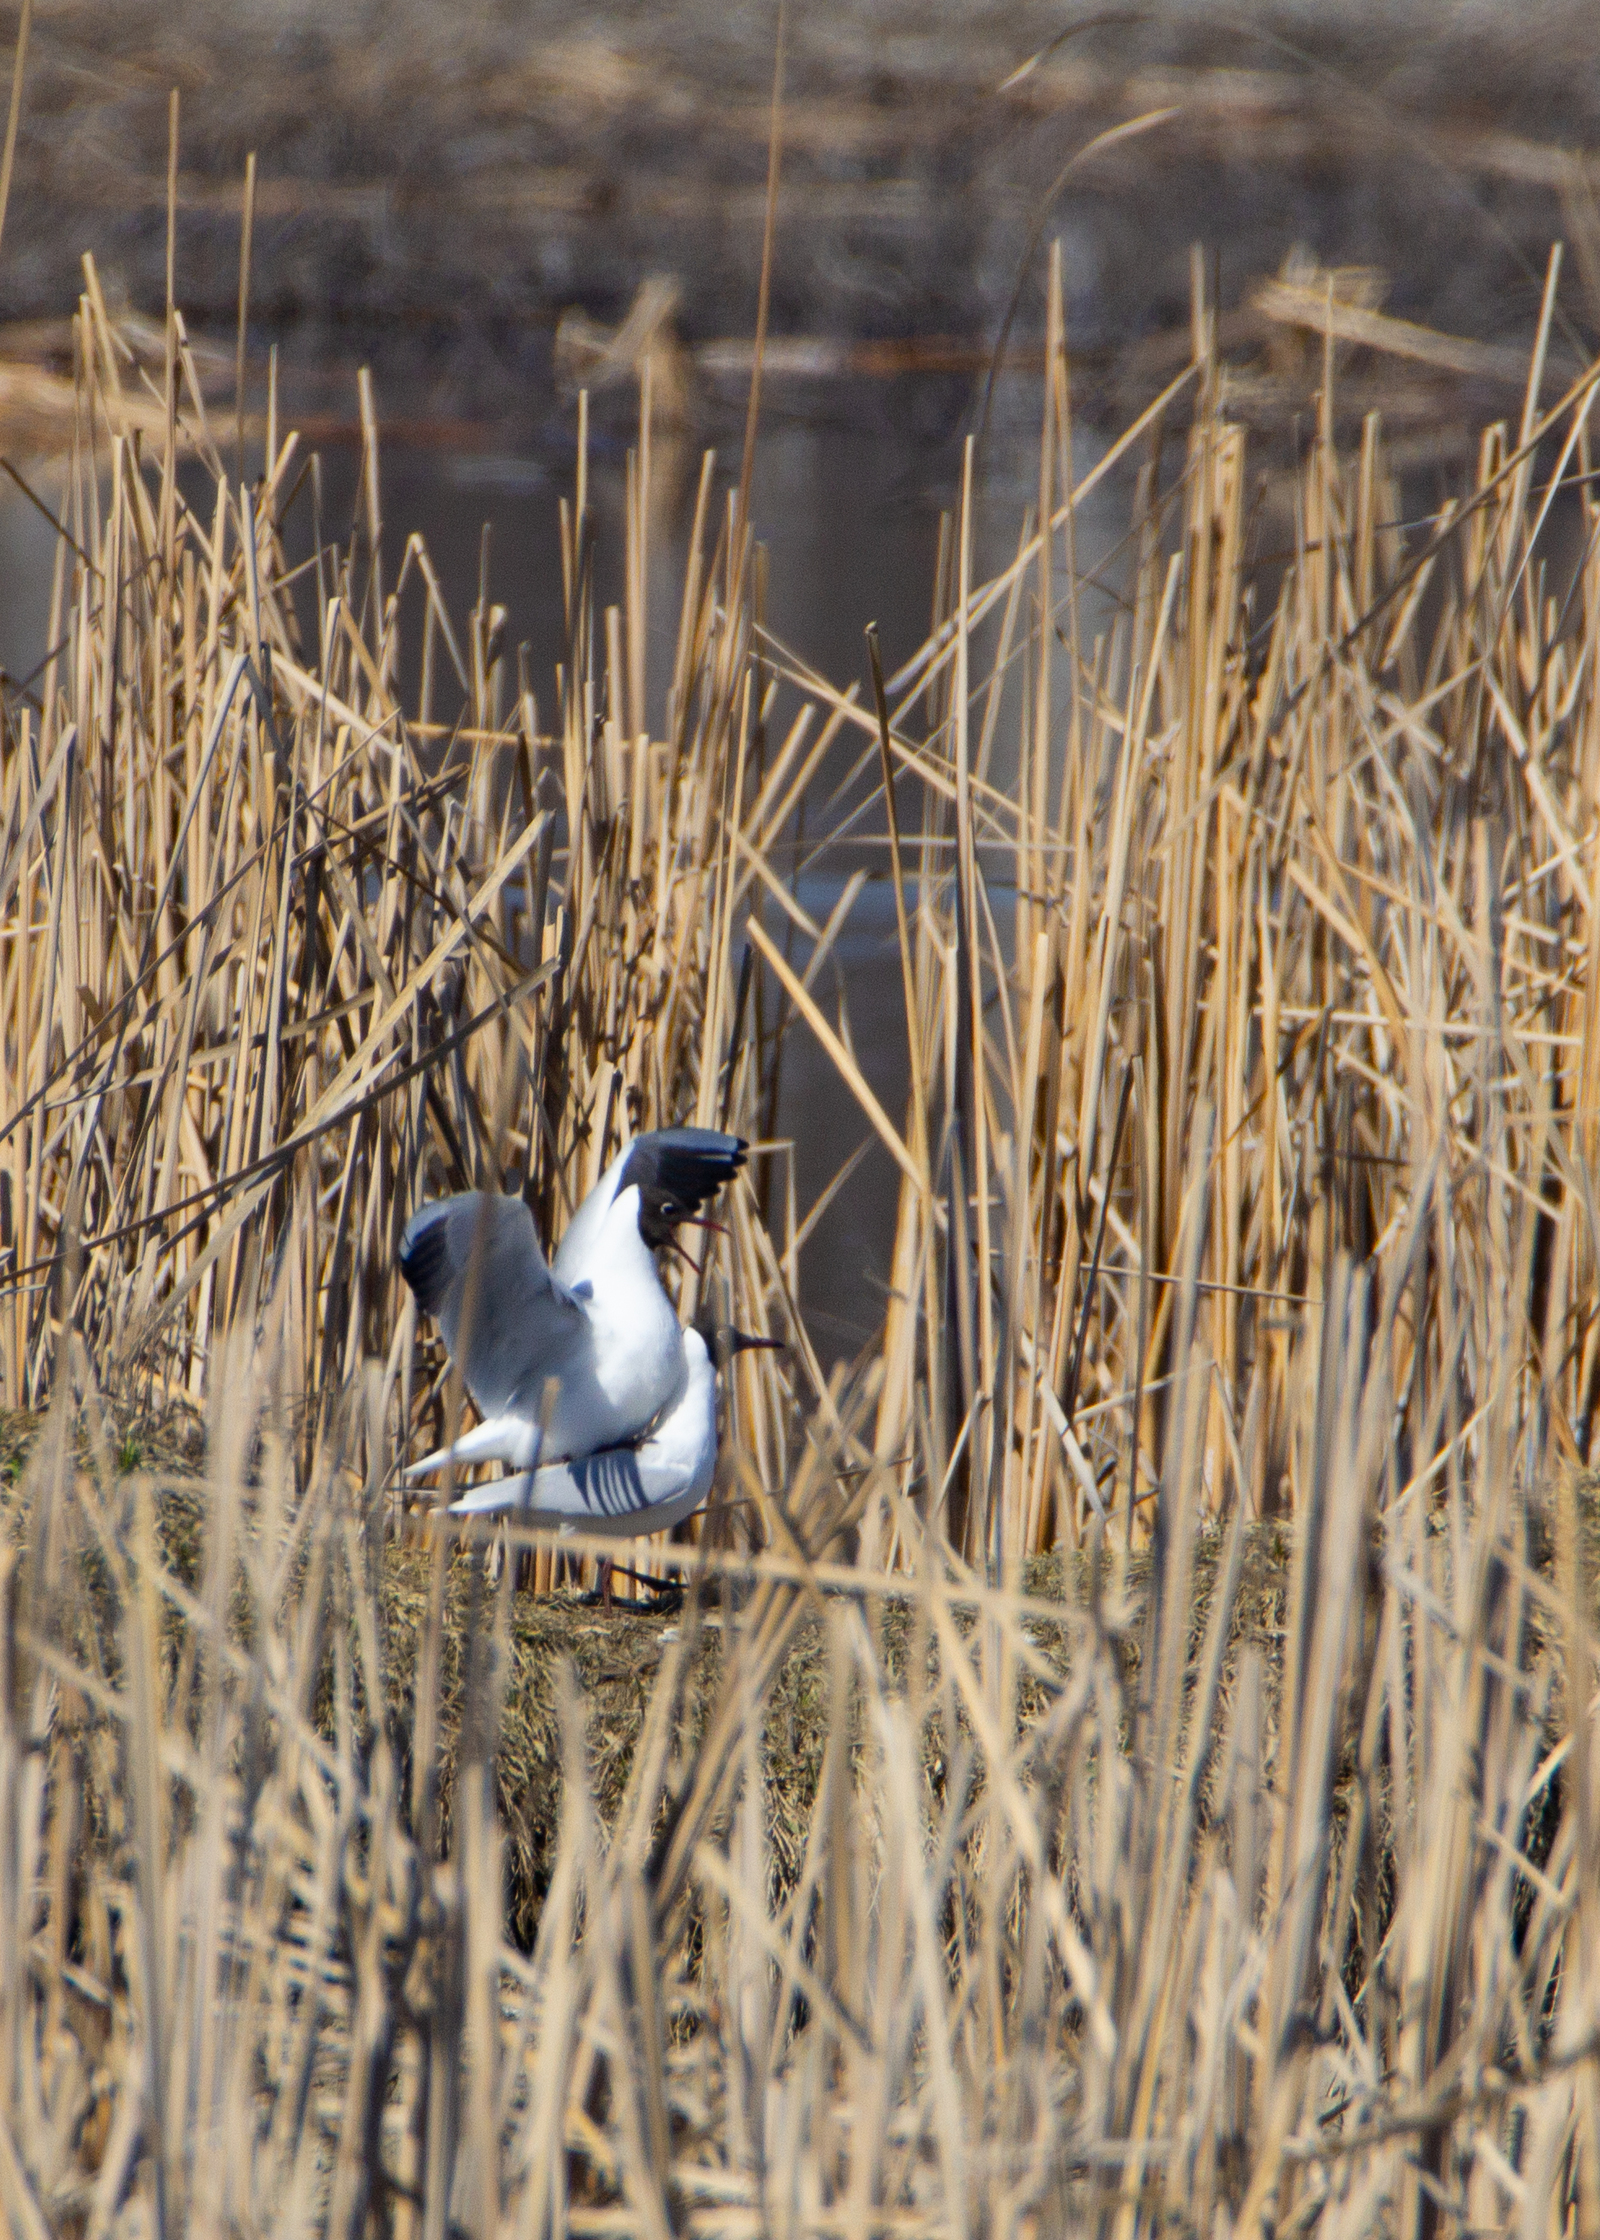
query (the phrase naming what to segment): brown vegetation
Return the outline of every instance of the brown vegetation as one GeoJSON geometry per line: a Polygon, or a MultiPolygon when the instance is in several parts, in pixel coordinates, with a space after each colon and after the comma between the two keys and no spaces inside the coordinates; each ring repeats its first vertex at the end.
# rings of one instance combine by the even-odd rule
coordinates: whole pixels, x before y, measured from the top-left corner
{"type": "MultiPolygon", "coordinates": [[[[624,606],[594,617],[582,478],[565,519],[568,648],[547,725],[486,601],[457,635],[417,539],[386,576],[371,414],[361,528],[288,580],[284,519],[317,490],[271,412],[266,477],[233,481],[170,325],[156,455],[115,430],[103,486],[86,440],[64,502],[50,649],[37,700],[11,699],[0,776],[0,1188],[6,1400],[53,1409],[16,1500],[0,1601],[0,2202],[19,2232],[985,2232],[1589,2230],[1597,2219],[1593,1660],[1576,1487],[1600,1378],[1593,1181],[1600,518],[1589,484],[1593,370],[1542,409],[1546,317],[1520,424],[1485,432],[1476,474],[1435,519],[1405,524],[1375,420],[1350,459],[1334,445],[1328,337],[1320,431],[1295,476],[1288,563],[1257,570],[1246,440],[1222,409],[1211,309],[1196,286],[1193,359],[1118,450],[1140,469],[1115,628],[1085,641],[1074,566],[1071,422],[1057,283],[1051,294],[1037,514],[996,582],[972,581],[971,487],[947,534],[934,633],[872,710],[765,637],[742,500],[707,473],[664,705],[645,695],[649,459],[635,462],[624,606]],[[703,1658],[699,1592],[660,1652],[637,1743],[595,1807],[582,1699],[557,1676],[561,1815],[531,1950],[508,1935],[496,1744],[515,1667],[514,1563],[398,1515],[387,1482],[396,1447],[457,1401],[398,1302],[392,1244],[419,1189],[521,1174],[552,1231],[627,1127],[727,1118],[768,1145],[707,1276],[792,1352],[741,1372],[716,1553],[655,1551],[711,1583],[721,1648],[703,1658]],[[818,1036],[898,1174],[895,1274],[880,1339],[853,1375],[822,1376],[794,1306],[804,1228],[767,1121],[785,1035],[818,1036]],[[895,902],[911,1093],[902,1112],[874,1100],[819,975],[855,893],[819,926],[792,879],[795,811],[837,742],[852,742],[895,902]],[[133,1415],[192,1400],[209,1423],[192,1546],[175,1554],[148,1475],[117,1475],[96,1391],[133,1415]],[[808,1627],[817,1749],[805,1825],[780,1861],[761,1799],[781,1676],[808,1627]],[[1235,1643],[1249,1524],[1281,1537],[1288,1586],[1265,1643],[1235,1643]],[[1030,1554],[1081,1546],[1083,1594],[1048,1599],[1030,1554]],[[214,471],[211,508],[191,512],[174,469],[180,428],[214,471]],[[450,1640],[459,1646],[447,1821],[440,1745],[450,1640]],[[410,1722],[392,1713],[406,1564],[410,1722]],[[400,698],[402,631],[422,639],[417,700],[400,698]],[[77,1467],[67,1433],[81,1403],[99,1460],[77,1467]]],[[[86,430],[123,378],[93,279],[80,316],[86,430]]]]}

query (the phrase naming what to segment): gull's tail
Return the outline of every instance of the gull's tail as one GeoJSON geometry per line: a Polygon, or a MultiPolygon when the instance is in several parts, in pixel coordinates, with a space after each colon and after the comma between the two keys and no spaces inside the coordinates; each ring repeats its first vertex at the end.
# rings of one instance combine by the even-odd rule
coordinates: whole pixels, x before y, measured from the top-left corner
{"type": "Polygon", "coordinates": [[[504,1462],[516,1470],[531,1471],[538,1463],[542,1440],[540,1427],[523,1416],[507,1414],[489,1418],[445,1448],[441,1448],[405,1469],[403,1475],[411,1480],[454,1464],[463,1465],[493,1461],[504,1462]]]}

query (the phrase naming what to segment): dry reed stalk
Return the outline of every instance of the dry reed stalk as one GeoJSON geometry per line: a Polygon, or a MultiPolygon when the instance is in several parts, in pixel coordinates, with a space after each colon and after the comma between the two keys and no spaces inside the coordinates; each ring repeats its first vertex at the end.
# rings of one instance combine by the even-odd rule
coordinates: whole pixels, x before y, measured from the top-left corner
{"type": "MultiPolygon", "coordinates": [[[[1394,1365],[1400,1439],[1422,1448],[1452,1309],[1435,1285],[1466,1251],[1505,1264],[1486,1224],[1500,1190],[1544,1209],[1526,1314],[1501,1335],[1538,1392],[1555,1458],[1586,1454],[1595,1401],[1594,1244],[1585,1175],[1595,1078],[1593,804],[1600,795],[1594,668],[1597,517],[1584,480],[1594,372],[1541,415],[1536,362],[1518,439],[1489,438],[1473,490],[1404,538],[1375,419],[1352,463],[1334,448],[1330,341],[1318,439],[1298,481],[1299,550],[1266,609],[1246,564],[1249,487],[1242,433],[1204,407],[1171,487],[1142,483],[1123,618],[1085,647],[1064,539],[1080,496],[1040,481],[1052,533],[1032,533],[999,579],[958,589],[956,614],[904,668],[882,729],[902,826],[920,788],[925,839],[907,982],[918,1031],[914,1110],[901,1129],[867,1091],[842,1030],[801,1009],[902,1172],[888,1394],[877,1451],[910,1455],[903,1483],[938,1487],[970,1418],[951,1508],[958,1542],[975,1561],[1077,1539],[1135,1430],[1147,1487],[1158,1483],[1170,1437],[1178,1236],[1197,1190],[1210,1205],[1200,1328],[1215,1366],[1200,1468],[1211,1509],[1297,1510],[1305,1485],[1293,1396],[1316,1353],[1326,1275],[1338,1253],[1381,1254],[1407,1219],[1420,1169],[1441,1163],[1437,1266],[1419,1288],[1394,1365]],[[1017,664],[1034,681],[1012,751],[996,745],[985,665],[1017,664]],[[1122,1395],[1080,1443],[1064,1434],[1050,1392],[1067,1406],[1122,1395]],[[948,1312],[913,1339],[918,1268],[948,1312]],[[965,747],[967,702],[986,706],[982,784],[965,747]],[[1212,1162],[1196,1165],[1192,1133],[1202,1108],[1217,1116],[1212,1162]],[[1134,1128],[1116,1124],[1135,1067],[1144,1083],[1134,1128]],[[919,1357],[934,1397],[920,1419],[910,1359],[919,1357]],[[1026,625],[1012,602],[1027,569],[1038,592],[1026,625]],[[1558,494],[1570,521],[1564,562],[1550,535],[1558,494]],[[1479,1212],[1463,1230],[1459,1209],[1471,1175],[1479,1212]]],[[[1469,1318],[1460,1373],[1472,1391],[1505,1367],[1480,1309],[1469,1318]]],[[[776,650],[777,665],[864,734],[874,718],[776,650]]],[[[1046,469],[1059,438],[1059,385],[1046,409],[1046,469]]]]}
{"type": "MultiPolygon", "coordinates": [[[[1256,2212],[1372,2232],[1433,2206],[1480,2229],[1564,2230],[1565,2204],[1590,2181],[1573,2095],[1595,2054],[1580,1990],[1587,1783],[1559,1771],[1588,1741],[1587,1576],[1571,1501],[1555,1580],[1517,1554],[1531,1522],[1514,1370],[1485,1397],[1485,1486],[1396,1481],[1392,1365],[1429,1260],[1436,1164],[1386,1269],[1333,1259],[1317,1369],[1296,1396],[1308,1472],[1281,1655],[1264,1703],[1255,1651],[1236,1654],[1245,1510],[1220,1539],[1206,1524],[1203,1455],[1214,1385],[1195,1270],[1212,1232],[1205,1192],[1190,1200],[1175,1343],[1193,1366],[1175,1397],[1158,1535],[1141,1618],[1103,1538],[1089,1600],[1040,1603],[979,1581],[924,1531],[866,1445],[871,1389],[810,1439],[781,1514],[795,1556],[725,1609],[721,1677],[701,1722],[682,1697],[694,1642],[666,1651],[610,1839],[588,1804],[580,1709],[567,1704],[567,1805],[539,1941],[530,1959],[504,1945],[498,1844],[483,1782],[503,1685],[505,1596],[475,1575],[450,1858],[404,1816],[380,1668],[381,1478],[352,1467],[383,1407],[375,1365],[357,1380],[306,1475],[282,1413],[292,1334],[284,1311],[227,1349],[196,1584],[156,1551],[151,1482],[71,1466],[69,1400],[90,1387],[81,1348],[17,1503],[0,1758],[15,1895],[0,1975],[13,2158],[0,2175],[17,2229],[219,2230],[273,2202],[272,2230],[548,2230],[1137,2229],[1171,2214],[1253,2230],[1256,2212]],[[798,1868],[775,1893],[758,1817],[764,1705],[807,1610],[826,1641],[819,1775],[798,1868]],[[853,1512],[882,1497],[922,1562],[914,1581],[820,1562],[853,1512]],[[887,1594],[908,1608],[891,1668],[870,1608],[887,1594]],[[1029,1714],[995,1691],[995,1657],[1030,1680],[1029,1714]]],[[[1511,1204],[1501,1228],[1525,1278],[1541,1217],[1511,1204]]]]}
{"type": "Polygon", "coordinates": [[[118,416],[124,372],[92,268],[78,322],[83,446],[64,495],[56,654],[37,705],[12,700],[0,776],[7,1399],[53,1407],[6,1540],[0,1688],[0,2198],[30,2231],[914,2232],[1587,2230],[1600,2194],[1594,1996],[1592,1587],[1578,1481],[1600,1384],[1593,1190],[1600,516],[1588,484],[1593,373],[1542,413],[1538,350],[1519,431],[1489,431],[1472,488],[1408,531],[1374,423],[1351,460],[1335,447],[1330,329],[1317,437],[1294,482],[1295,555],[1274,585],[1251,566],[1247,451],[1223,413],[1211,313],[1196,285],[1194,367],[1137,426],[1197,394],[1177,473],[1142,475],[1120,619],[1095,643],[1077,618],[1064,339],[1055,295],[1039,514],[999,578],[973,580],[971,458],[927,646],[869,709],[760,633],[746,525],[704,479],[662,738],[644,704],[646,463],[631,475],[625,611],[596,623],[585,471],[563,525],[568,648],[546,737],[486,591],[458,637],[417,539],[386,587],[371,395],[360,523],[293,591],[285,576],[294,437],[244,492],[214,458],[174,317],[156,467],[118,416]],[[449,1821],[440,1762],[449,1551],[434,1539],[409,1738],[386,1716],[384,1484],[395,1439],[452,1403],[396,1306],[392,1245],[419,1188],[524,1174],[552,1231],[628,1127],[770,1110],[777,1045],[733,956],[746,938],[896,1161],[896,1302],[862,1375],[825,1378],[794,1312],[799,1210],[785,1255],[742,1194],[718,1273],[747,1318],[789,1325],[814,1404],[802,1421],[770,1366],[740,1382],[737,1488],[758,1519],[749,1559],[692,1555],[722,1587],[721,1657],[697,1705],[702,1604],[668,1643],[611,1827],[588,1794],[581,1706],[565,1702],[565,1813],[535,1950],[511,1946],[490,1770],[506,1672],[509,1581],[473,1551],[449,1821]],[[863,746],[822,843],[888,785],[913,1100],[897,1126],[815,991],[857,889],[819,926],[779,849],[831,742],[863,746]],[[211,1410],[201,1550],[188,1569],[163,1542],[156,1487],[73,1462],[72,1410],[103,1426],[96,1377],[119,1395],[204,1395],[211,1410]],[[794,1873],[776,1874],[761,1798],[774,1684],[809,1624],[822,1640],[816,1785],[794,1873]],[[1014,1591],[1026,1555],[1083,1540],[1087,1588],[1045,1606],[1014,1591]],[[1282,1542],[1287,1594],[1249,1644],[1246,1570],[1282,1542]],[[401,625],[420,611],[429,669],[418,724],[399,701],[401,625]],[[755,745],[775,676],[812,704],[763,767],[755,745]],[[214,466],[209,520],[183,501],[172,448],[187,437],[214,466]],[[1556,573],[1557,481],[1581,557],[1556,573]]]}
{"type": "MultiPolygon", "coordinates": [[[[487,1779],[505,1676],[509,1566],[494,1588],[474,1560],[449,1854],[405,1813],[399,1736],[383,1714],[381,1479],[353,1467],[383,1403],[375,1365],[357,1379],[307,1474],[283,1419],[288,1317],[230,1343],[202,1503],[204,1542],[186,1561],[157,1547],[157,1482],[73,1464],[70,1398],[94,1399],[81,1347],[12,1510],[0,1751],[7,1898],[0,1966],[6,2216],[16,2231],[931,2232],[1308,2226],[1561,2233],[1593,2183],[1582,2099],[1596,2054],[1584,1951],[1593,1584],[1570,1500],[1555,1577],[1515,1552],[1528,1525],[1513,1373],[1489,1396],[1485,1451],[1504,1473],[1481,1497],[1395,1483],[1389,1391],[1431,1225],[1431,1179],[1388,1271],[1333,1260],[1318,1374],[1299,1395],[1309,1507],[1295,1540],[1281,1651],[1243,1648],[1244,1508],[1221,1535],[1205,1522],[1206,1299],[1190,1281],[1175,1328],[1200,1365],[1176,1401],[1154,1567],[1139,1593],[1101,1535],[1087,1595],[1055,1602],[988,1587],[902,1511],[914,1580],[824,1560],[866,1498],[900,1499],[870,1451],[871,1390],[812,1433],[784,1510],[790,1557],[728,1564],[709,1701],[690,1708],[699,1616],[663,1654],[611,1828],[591,1800],[582,1704],[559,1688],[566,1793],[550,1888],[532,1953],[506,1943],[499,1838],[487,1779]],[[797,1855],[775,1880],[763,1805],[766,1707],[804,1620],[816,1638],[815,1776],[797,1855]],[[996,1700],[996,1656],[1020,1681],[996,1700]]],[[[1181,1249],[1191,1272],[1212,1231],[1203,1195],[1191,1204],[1181,1249]]],[[[1508,1223],[1526,1272],[1538,1216],[1508,1223]]]]}
{"type": "MultiPolygon", "coordinates": [[[[626,617],[596,635],[588,590],[593,529],[581,498],[569,530],[569,644],[550,738],[486,595],[458,636],[420,539],[408,541],[392,584],[382,576],[376,413],[364,382],[362,501],[350,546],[317,548],[314,571],[289,571],[285,519],[308,493],[293,434],[277,446],[253,490],[228,480],[184,374],[181,318],[145,423],[164,450],[148,472],[133,438],[123,356],[91,268],[78,331],[85,445],[66,480],[57,649],[38,701],[14,704],[4,753],[5,1236],[10,1281],[3,1382],[10,1405],[40,1405],[66,1311],[128,1402],[200,1399],[217,1329],[283,1302],[309,1457],[321,1407],[369,1355],[389,1362],[391,1396],[420,1389],[397,1357],[396,1239],[412,1204],[429,1190],[524,1176],[546,1226],[558,1225],[629,1131],[703,1111],[743,1120],[761,1089],[746,1066],[723,1078],[739,1033],[730,974],[734,863],[761,859],[768,803],[742,781],[747,616],[718,596],[744,542],[741,527],[712,563],[697,540],[680,625],[669,738],[653,742],[643,722],[648,455],[629,484],[626,617]],[[421,625],[424,721],[410,724],[399,699],[402,630],[421,625]],[[76,1193],[88,1246],[76,1301],[62,1299],[66,1208],[76,1193]],[[186,444],[211,462],[215,501],[196,514],[175,474],[186,444]],[[441,733],[442,662],[466,704],[441,733]],[[89,436],[110,427],[110,478],[102,488],[89,436]]],[[[754,1379],[747,1402],[769,1453],[782,1456],[777,1384],[754,1379]]],[[[733,1287],[757,1322],[783,1307],[747,1250],[733,1287]]]]}

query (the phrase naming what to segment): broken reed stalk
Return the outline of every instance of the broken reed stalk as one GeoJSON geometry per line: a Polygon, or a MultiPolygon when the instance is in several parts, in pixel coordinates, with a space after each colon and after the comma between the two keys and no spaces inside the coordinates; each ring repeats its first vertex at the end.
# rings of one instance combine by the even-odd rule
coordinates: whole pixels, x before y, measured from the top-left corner
{"type": "MultiPolygon", "coordinates": [[[[1591,1573],[1578,1481],[1600,1373],[1593,1237],[1600,518],[1589,485],[1592,380],[1483,445],[1474,483],[1428,528],[1406,528],[1375,422],[1345,459],[1329,396],[1293,486],[1294,556],[1274,587],[1249,567],[1249,476],[1197,302],[1198,367],[1136,425],[1138,441],[1192,384],[1201,400],[1176,473],[1142,476],[1119,620],[1096,640],[1074,612],[1072,449],[1057,305],[1039,518],[996,580],[972,581],[970,479],[931,640],[887,688],[887,727],[717,600],[748,573],[702,494],[662,739],[634,727],[642,614],[594,629],[583,483],[564,532],[569,647],[547,736],[483,597],[463,647],[418,539],[380,589],[374,433],[359,534],[286,581],[292,438],[248,494],[217,463],[177,329],[167,416],[214,469],[213,510],[160,522],[128,419],[134,387],[91,272],[80,316],[83,448],[64,493],[55,644],[37,709],[12,699],[0,795],[7,1394],[55,1404],[5,1544],[0,1616],[0,2198],[18,2231],[278,2231],[795,2233],[1289,2229],[1568,2232],[1597,2201],[1591,1573]],[[705,1667],[698,1609],[662,1656],[613,1826],[593,1807],[581,1704],[563,1696],[563,1827],[532,1953],[511,1946],[486,1757],[505,1678],[505,1596],[477,1564],[448,1857],[436,1788],[447,1552],[436,1539],[410,1747],[386,1716],[383,1505],[393,1443],[436,1406],[394,1291],[393,1240],[418,1187],[527,1174],[548,1232],[596,1175],[622,1124],[763,1109],[772,1048],[744,1037],[730,958],[745,929],[872,1124],[900,1191],[892,1298],[865,1375],[827,1380],[791,1319],[814,1405],[801,1424],[771,1366],[745,1374],[732,1467],[782,1565],[727,1564],[720,1659],[705,1667]],[[921,1108],[897,1125],[811,990],[849,905],[820,927],[777,866],[807,786],[853,731],[865,751],[851,815],[890,758],[908,886],[904,990],[921,1108]],[[103,1381],[210,1405],[200,1570],[161,1556],[153,1485],[73,1464],[70,1415],[103,1381]],[[809,1626],[817,1667],[814,1785],[793,1871],[775,1873],[762,1771],[774,1679],[809,1626]],[[1088,1527],[1088,1591],[1042,1606],[990,1576],[1088,1527]],[[408,723],[394,680],[419,610],[437,707],[453,674],[461,721],[408,723]],[[762,768],[748,754],[756,674],[796,684],[807,702],[762,768]],[[1550,530],[1561,482],[1580,558],[1561,572],[1550,530]],[[761,925],[771,908],[814,945],[802,966],[761,925]]],[[[723,1275],[748,1318],[790,1316],[799,1227],[772,1241],[738,1192],[723,1275]]]]}

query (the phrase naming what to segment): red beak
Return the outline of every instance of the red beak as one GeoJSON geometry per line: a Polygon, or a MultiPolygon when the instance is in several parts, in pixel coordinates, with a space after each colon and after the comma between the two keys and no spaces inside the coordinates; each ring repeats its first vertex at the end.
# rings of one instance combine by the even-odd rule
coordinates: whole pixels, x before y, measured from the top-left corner
{"type": "MultiPolygon", "coordinates": [[[[707,1216],[687,1216],[682,1224],[722,1235],[730,1234],[726,1226],[707,1216]]],[[[698,1276],[704,1276],[704,1262],[697,1264],[674,1235],[671,1241],[672,1248],[698,1276]]]]}

